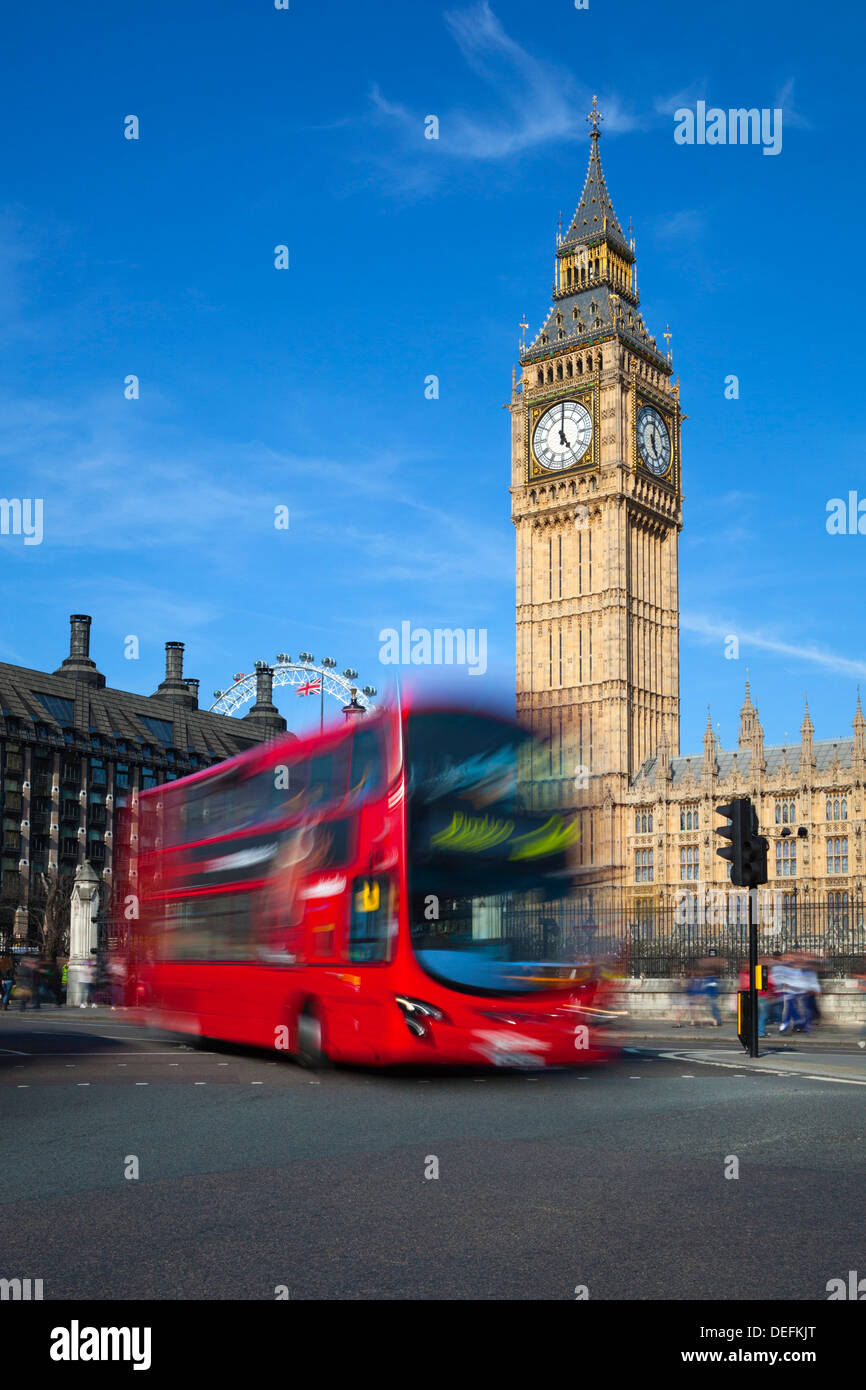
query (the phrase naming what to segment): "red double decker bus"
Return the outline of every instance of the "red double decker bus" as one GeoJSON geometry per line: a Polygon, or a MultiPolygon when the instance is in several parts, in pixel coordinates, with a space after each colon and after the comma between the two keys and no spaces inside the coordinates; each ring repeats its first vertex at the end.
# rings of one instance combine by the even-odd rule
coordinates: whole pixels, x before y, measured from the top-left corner
{"type": "Polygon", "coordinates": [[[568,867],[575,829],[561,814],[532,810],[531,793],[539,745],[513,722],[457,708],[387,708],[312,738],[284,737],[197,775],[147,791],[140,797],[138,839],[119,897],[133,904],[131,974],[160,1026],[186,1034],[286,1050],[311,1066],[329,1061],[371,1064],[471,1064],[531,1067],[583,1063],[604,1053],[595,1030],[609,1017],[599,967],[579,958],[557,929],[556,903],[572,886],[568,867]]]}

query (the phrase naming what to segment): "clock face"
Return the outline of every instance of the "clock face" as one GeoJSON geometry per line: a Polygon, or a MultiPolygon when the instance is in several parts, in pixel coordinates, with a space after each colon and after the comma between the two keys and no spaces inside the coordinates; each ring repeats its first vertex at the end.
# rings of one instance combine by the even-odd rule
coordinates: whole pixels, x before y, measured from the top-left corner
{"type": "Polygon", "coordinates": [[[533,449],[538,462],[549,470],[561,470],[576,464],[586,452],[592,440],[593,428],[591,417],[586,408],[578,402],[565,400],[548,408],[538,421],[533,434],[533,449]]]}
{"type": "Polygon", "coordinates": [[[657,476],[664,476],[669,471],[671,460],[671,445],[670,436],[664,419],[657,410],[649,406],[643,406],[638,413],[637,428],[637,444],[641,458],[648,470],[657,476]]]}

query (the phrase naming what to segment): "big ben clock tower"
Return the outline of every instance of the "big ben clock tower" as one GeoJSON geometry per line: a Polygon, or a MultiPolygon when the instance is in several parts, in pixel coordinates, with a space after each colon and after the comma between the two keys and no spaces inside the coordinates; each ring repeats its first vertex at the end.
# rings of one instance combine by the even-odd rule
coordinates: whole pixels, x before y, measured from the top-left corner
{"type": "Polygon", "coordinates": [[[593,99],[588,175],[568,233],[557,240],[552,308],[538,336],[520,357],[521,374],[512,394],[512,516],[516,530],[517,710],[521,721],[548,740],[548,756],[535,778],[538,800],[546,805],[581,809],[580,859],[621,882],[623,834],[618,812],[630,780],[657,751],[679,752],[678,587],[678,535],[682,522],[679,388],[671,382],[672,364],[647,331],[639,309],[633,244],[623,233],[606,186],[599,153],[601,116],[593,99]]]}

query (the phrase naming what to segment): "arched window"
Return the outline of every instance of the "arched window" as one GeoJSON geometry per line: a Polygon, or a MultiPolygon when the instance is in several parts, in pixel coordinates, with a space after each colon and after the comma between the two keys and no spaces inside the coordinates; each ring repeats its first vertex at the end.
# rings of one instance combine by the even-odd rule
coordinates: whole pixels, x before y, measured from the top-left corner
{"type": "Polygon", "coordinates": [[[832,813],[832,803],[829,799],[826,804],[826,820],[830,821],[833,818],[832,813]]]}
{"type": "Polygon", "coordinates": [[[841,812],[841,820],[847,820],[848,818],[847,798],[842,797],[840,808],[841,812]]]}
{"type": "Polygon", "coordinates": [[[642,833],[646,833],[647,829],[647,819],[646,814],[643,814],[641,818],[641,829],[642,833]]]}
{"type": "Polygon", "coordinates": [[[833,819],[836,820],[840,819],[839,812],[839,801],[837,797],[833,804],[833,819]]]}
{"type": "Polygon", "coordinates": [[[652,813],[649,813],[648,818],[648,831],[651,833],[653,829],[653,818],[652,813]]]}
{"type": "Polygon", "coordinates": [[[552,367],[548,367],[547,372],[547,383],[553,383],[553,371],[552,367]]]}
{"type": "Polygon", "coordinates": [[[570,286],[572,285],[573,275],[573,270],[571,266],[568,266],[567,271],[567,285],[570,286]]]}
{"type": "Polygon", "coordinates": [[[571,359],[568,359],[566,366],[566,373],[569,378],[573,377],[573,364],[571,359]]]}
{"type": "Polygon", "coordinates": [[[539,368],[537,374],[537,384],[542,385],[544,381],[544,373],[542,368],[539,368]]]}
{"type": "Polygon", "coordinates": [[[685,811],[681,811],[680,822],[680,826],[682,832],[686,829],[686,815],[685,811]]]}
{"type": "Polygon", "coordinates": [[[640,817],[639,813],[636,813],[635,818],[635,833],[640,833],[640,817]]]}
{"type": "Polygon", "coordinates": [[[847,838],[831,838],[827,840],[827,860],[826,871],[828,875],[848,874],[848,842],[847,838]]]}
{"type": "Polygon", "coordinates": [[[577,370],[578,374],[583,374],[583,359],[578,357],[577,362],[577,370]]]}
{"type": "Polygon", "coordinates": [[[563,368],[561,363],[557,364],[556,372],[557,380],[563,380],[563,368]]]}

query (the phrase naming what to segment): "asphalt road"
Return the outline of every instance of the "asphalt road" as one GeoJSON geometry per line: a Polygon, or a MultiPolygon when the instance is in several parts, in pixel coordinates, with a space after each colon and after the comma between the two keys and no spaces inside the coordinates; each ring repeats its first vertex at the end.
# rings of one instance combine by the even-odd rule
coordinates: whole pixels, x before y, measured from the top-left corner
{"type": "Polygon", "coordinates": [[[241,1051],[194,1051],[160,1035],[146,1035],[122,1013],[76,1014],[47,1009],[0,1015],[0,1207],[3,1277],[43,1278],[45,1299],[272,1299],[281,1285],[292,1299],[572,1299],[581,1284],[593,1299],[826,1299],[826,1281],[866,1267],[863,1205],[866,1134],[866,1056],[852,1048],[839,1057],[801,1058],[798,1071],[704,1043],[628,1052],[613,1064],[556,1073],[384,1075],[359,1069],[309,1073],[287,1060],[241,1051]],[[724,1177],[732,1156],[739,1161],[739,1178],[724,1177]]]}

